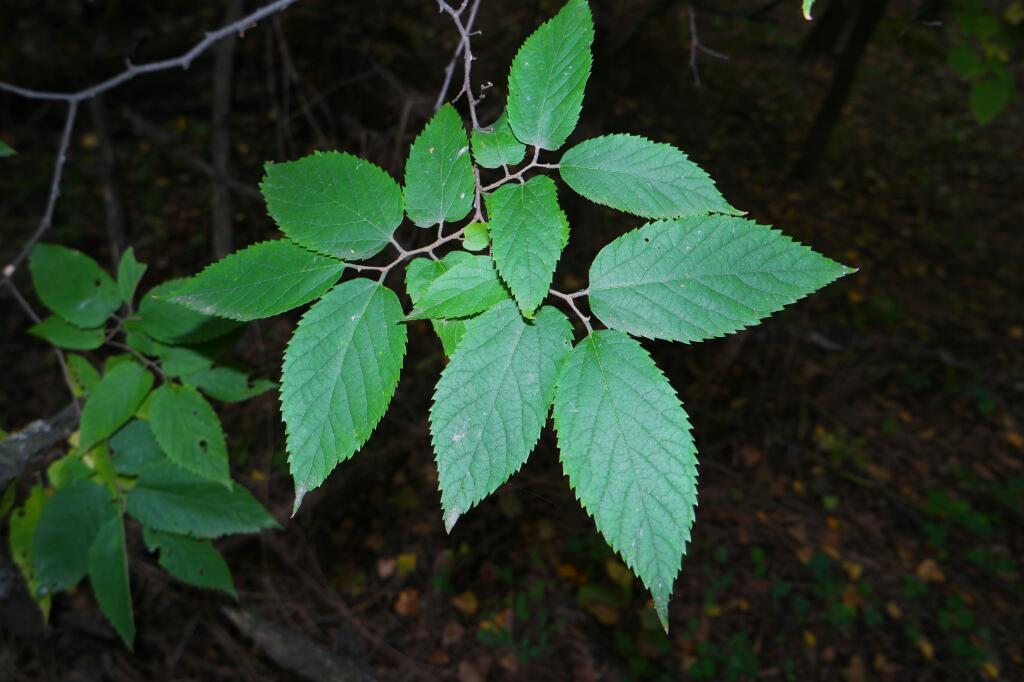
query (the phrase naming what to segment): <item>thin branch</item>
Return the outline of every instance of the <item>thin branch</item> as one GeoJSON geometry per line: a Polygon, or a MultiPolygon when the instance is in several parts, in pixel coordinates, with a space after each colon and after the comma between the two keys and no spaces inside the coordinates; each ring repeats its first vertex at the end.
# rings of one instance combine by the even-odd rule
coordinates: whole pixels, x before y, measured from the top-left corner
{"type": "MultiPolygon", "coordinates": [[[[473,130],[480,129],[475,106],[481,101],[473,96],[471,77],[472,63],[474,59],[471,47],[472,26],[481,0],[473,0],[467,20],[463,23],[462,14],[466,10],[467,0],[456,10],[444,0],[438,0],[439,10],[450,15],[459,33],[461,50],[457,49],[452,61],[449,66],[453,70],[460,50],[463,58],[463,85],[453,100],[465,94],[473,130]]],[[[450,85],[451,75],[446,68],[446,77],[439,102],[443,102],[444,98],[450,85]]],[[[439,103],[435,108],[441,108],[439,103]]]]}
{"type": "Polygon", "coordinates": [[[576,305],[575,299],[587,294],[588,290],[584,290],[568,294],[553,289],[549,289],[550,294],[565,301],[582,322],[588,334],[593,332],[593,328],[590,322],[590,316],[584,315],[576,305]]]}
{"type": "Polygon", "coordinates": [[[215,31],[206,34],[203,40],[179,57],[138,65],[129,65],[126,70],[98,84],[73,93],[46,92],[29,89],[0,81],[0,90],[31,99],[68,102],[68,110],[51,181],[47,205],[37,230],[19,253],[3,270],[2,277],[9,281],[17,269],[51,225],[63,175],[67,152],[74,129],[79,104],[116,87],[140,75],[176,68],[188,68],[194,59],[220,40],[230,35],[239,33],[266,17],[286,8],[298,0],[276,0],[250,14],[215,31]]]}
{"type": "Polygon", "coordinates": [[[538,161],[540,150],[539,146],[534,146],[534,155],[529,163],[515,172],[511,174],[506,167],[506,175],[498,180],[490,184],[480,188],[480,192],[489,192],[511,181],[515,180],[520,182],[524,181],[523,177],[526,172],[534,169],[541,168],[550,169],[559,167],[559,164],[552,164],[542,163],[538,161]]]}
{"type": "Polygon", "coordinates": [[[33,90],[5,82],[0,81],[0,91],[6,91],[26,98],[74,103],[79,103],[101,94],[141,75],[177,68],[187,69],[195,59],[220,40],[235,33],[242,34],[246,30],[263,19],[282,10],[298,1],[296,0],[275,0],[246,16],[215,31],[206,33],[205,37],[185,53],[177,57],[138,65],[129,64],[126,70],[102,82],[75,92],[60,93],[33,90]]]}
{"type": "Polygon", "coordinates": [[[697,29],[696,14],[692,5],[688,6],[690,38],[690,56],[689,63],[696,87],[702,87],[698,63],[698,56],[700,52],[707,54],[712,57],[723,60],[728,60],[729,56],[706,47],[700,41],[697,29]]]}
{"type": "Polygon", "coordinates": [[[61,139],[54,165],[46,207],[36,230],[28,242],[12,261],[4,267],[3,274],[4,279],[10,280],[19,266],[28,256],[34,246],[51,226],[57,200],[60,194],[60,188],[68,150],[71,141],[78,110],[78,101],[73,101],[69,104],[61,139]]]}
{"type": "MultiPolygon", "coordinates": [[[[65,101],[68,107],[55,161],[46,205],[38,226],[20,252],[5,266],[0,274],[0,283],[6,285],[12,295],[33,322],[38,322],[40,318],[19,291],[12,278],[34,247],[52,225],[57,200],[59,196],[68,152],[76,121],[80,103],[94,98],[140,75],[176,68],[188,68],[194,59],[223,38],[237,33],[242,34],[244,30],[266,17],[286,8],[298,0],[275,0],[248,15],[213,32],[207,33],[203,39],[180,57],[137,65],[129,65],[126,70],[100,83],[76,92],[66,93],[39,91],[0,81],[0,91],[31,99],[50,101],[65,101]]],[[[79,408],[70,374],[63,352],[55,347],[54,352],[66,383],[73,399],[76,412],[79,408]]],[[[141,358],[162,374],[161,370],[147,359],[141,358]]]]}
{"type": "MultiPolygon", "coordinates": [[[[52,350],[60,367],[64,381],[71,395],[72,401],[76,414],[81,410],[75,394],[75,390],[63,351],[59,348],[53,346],[52,350]]],[[[40,318],[29,302],[24,298],[12,280],[5,278],[1,282],[6,285],[18,304],[33,323],[40,323],[40,318]]]]}

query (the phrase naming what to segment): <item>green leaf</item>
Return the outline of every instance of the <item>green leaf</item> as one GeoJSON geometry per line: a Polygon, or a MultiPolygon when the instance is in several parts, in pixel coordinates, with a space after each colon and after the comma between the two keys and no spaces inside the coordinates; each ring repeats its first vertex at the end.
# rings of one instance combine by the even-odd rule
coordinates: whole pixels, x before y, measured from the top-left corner
{"type": "Polygon", "coordinates": [[[214,548],[209,541],[199,540],[190,537],[163,532],[145,527],[143,528],[145,542],[150,551],[160,550],[159,564],[172,575],[185,583],[198,587],[223,591],[233,597],[237,598],[229,567],[220,552],[214,548]]]}
{"type": "Polygon", "coordinates": [[[4,158],[12,156],[16,154],[16,151],[5,142],[2,140],[0,140],[0,158],[4,158]]]}
{"type": "Polygon", "coordinates": [[[141,471],[135,485],[127,494],[127,511],[144,525],[157,530],[200,538],[213,538],[228,534],[257,532],[262,529],[279,527],[276,521],[245,488],[233,482],[227,488],[222,484],[201,478],[182,469],[170,461],[152,463],[141,471]]]}
{"type": "Polygon", "coordinates": [[[118,291],[123,302],[131,304],[140,281],[147,269],[146,265],[139,262],[135,257],[133,246],[123,252],[119,264],[117,276],[118,291]]]}
{"type": "Polygon", "coordinates": [[[78,251],[54,244],[40,243],[33,250],[29,258],[29,269],[37,295],[46,307],[72,324],[85,328],[93,328],[101,326],[120,304],[117,288],[110,276],[90,257],[78,251]]]}
{"type": "Polygon", "coordinates": [[[436,277],[421,295],[407,319],[427,319],[468,317],[487,309],[509,296],[499,279],[492,259],[486,255],[474,256],[456,250],[442,259],[448,269],[436,277]]]}
{"type": "Polygon", "coordinates": [[[589,299],[592,310],[607,327],[645,337],[690,342],[725,335],[753,324],[853,270],[828,259],[775,230],[741,218],[722,216],[703,216],[671,221],[654,222],[624,235],[603,248],[590,267],[589,299]]]}
{"type": "Polygon", "coordinates": [[[47,467],[46,474],[47,479],[54,489],[59,490],[78,480],[87,480],[91,478],[94,470],[83,462],[83,453],[77,449],[53,462],[47,467]]]}
{"type": "Polygon", "coordinates": [[[507,110],[509,124],[520,142],[550,150],[561,147],[577,123],[582,106],[584,91],[592,66],[591,46],[594,38],[593,22],[589,6],[584,0],[570,0],[557,15],[540,26],[523,44],[514,59],[510,71],[507,110]]]}
{"type": "Polygon", "coordinates": [[[239,326],[238,322],[220,317],[210,316],[191,309],[174,301],[177,291],[187,280],[173,278],[149,290],[142,298],[138,312],[141,318],[138,328],[154,339],[169,344],[193,344],[202,343],[228,334],[239,326]]]}
{"type": "Polygon", "coordinates": [[[978,124],[984,125],[995,119],[1011,100],[1014,87],[1013,73],[1003,65],[994,66],[990,75],[973,83],[970,90],[969,99],[971,110],[978,124]]]}
{"type": "Polygon", "coordinates": [[[100,377],[99,373],[91,363],[81,355],[75,354],[67,354],[67,360],[69,373],[73,386],[76,397],[81,397],[90,393],[100,381],[100,377]]]}
{"type": "Polygon", "coordinates": [[[180,377],[208,369],[213,363],[213,358],[196,348],[180,346],[166,346],[162,344],[155,343],[154,350],[157,350],[154,354],[160,357],[162,368],[166,375],[172,377],[180,377]]]}
{"type": "Polygon", "coordinates": [[[198,388],[209,397],[224,402],[240,402],[262,394],[276,387],[274,382],[264,379],[256,379],[250,380],[246,373],[230,367],[219,366],[193,372],[182,377],[182,381],[198,388]]]}
{"type": "Polygon", "coordinates": [[[815,0],[802,0],[802,12],[805,19],[809,21],[813,18],[811,13],[815,0]]]}
{"type": "Polygon", "coordinates": [[[446,527],[450,531],[459,517],[496,489],[523,465],[535,445],[546,422],[559,370],[572,345],[572,326],[562,313],[551,307],[542,307],[533,323],[524,322],[513,302],[506,300],[468,322],[466,335],[442,373],[435,392],[430,418],[446,527]]]}
{"type": "MultiPolygon", "coordinates": [[[[38,581],[32,566],[32,544],[47,498],[42,486],[37,484],[32,486],[22,506],[13,510],[9,518],[9,531],[8,542],[11,558],[22,574],[29,592],[38,605],[45,621],[49,616],[50,601],[49,597],[39,597],[38,581]]],[[[15,491],[17,486],[12,486],[7,490],[15,491]]]]}
{"type": "Polygon", "coordinates": [[[607,330],[590,334],[573,349],[560,374],[554,401],[554,421],[564,470],[579,501],[594,520],[599,531],[651,591],[662,626],[668,629],[667,606],[690,534],[697,498],[696,454],[687,417],[671,386],[639,343],[619,332],[607,330]]]}
{"type": "Polygon", "coordinates": [[[135,627],[131,599],[123,518],[119,513],[110,517],[100,529],[91,546],[88,557],[88,570],[93,591],[102,611],[128,647],[132,649],[135,632],[135,627]]]}
{"type": "Polygon", "coordinates": [[[985,70],[984,64],[973,45],[968,43],[964,43],[956,46],[951,49],[949,56],[949,62],[953,69],[963,78],[975,78],[983,74],[985,70]]]}
{"type": "Polygon", "coordinates": [[[149,423],[135,418],[127,424],[111,437],[109,441],[109,447],[111,451],[111,458],[114,469],[119,475],[136,476],[147,466],[153,462],[164,461],[166,457],[157,442],[149,423]]]}
{"type": "Polygon", "coordinates": [[[591,201],[643,217],[668,218],[717,212],[737,215],[741,214],[728,204],[717,189],[712,179],[680,150],[668,144],[656,143],[641,137],[625,134],[615,134],[589,139],[568,150],[560,161],[560,176],[573,190],[591,201]]]}
{"type": "Polygon", "coordinates": [[[326,255],[349,260],[358,260],[372,257],[388,245],[395,230],[403,219],[403,202],[401,190],[389,174],[373,164],[348,154],[331,151],[319,152],[292,162],[265,165],[266,174],[261,187],[269,212],[284,234],[303,246],[326,255]]]}
{"type": "Polygon", "coordinates": [[[485,168],[498,168],[516,165],[524,160],[527,147],[517,140],[508,122],[507,113],[503,113],[500,118],[487,130],[480,129],[472,131],[471,135],[473,155],[478,165],[485,168]]]}
{"type": "Polygon", "coordinates": [[[57,347],[75,350],[92,350],[103,345],[105,338],[105,331],[103,327],[91,329],[84,329],[66,322],[63,318],[56,316],[50,316],[29,328],[29,333],[46,341],[57,347]]]}
{"type": "Polygon", "coordinates": [[[537,176],[524,183],[514,183],[505,185],[486,197],[490,233],[493,243],[493,256],[499,273],[510,289],[524,315],[529,317],[547,295],[557,263],[568,237],[569,225],[558,204],[554,180],[545,176],[537,176]]]}
{"type": "Polygon", "coordinates": [[[456,222],[467,215],[472,207],[475,195],[475,185],[467,137],[461,118],[449,103],[439,109],[412,145],[405,169],[405,195],[406,211],[410,219],[420,227],[456,222]]]}
{"type": "Polygon", "coordinates": [[[33,571],[38,582],[40,594],[49,594],[73,586],[85,576],[88,570],[88,560],[90,547],[101,528],[116,512],[107,489],[86,479],[79,479],[71,482],[56,491],[43,508],[32,541],[31,558],[33,571]]]}
{"type": "Polygon", "coordinates": [[[166,382],[156,390],[149,401],[149,416],[153,433],[162,450],[172,462],[197,475],[226,485],[230,484],[227,447],[219,419],[212,408],[193,386],[177,386],[166,382]]]}
{"type": "Polygon", "coordinates": [[[477,222],[473,222],[466,226],[463,236],[463,247],[469,251],[481,251],[487,248],[490,243],[489,231],[487,223],[477,222]]]}
{"type": "Polygon", "coordinates": [[[80,449],[85,452],[110,436],[129,420],[143,402],[153,385],[153,375],[135,362],[123,362],[108,370],[87,399],[82,410],[79,444],[80,449]]]}
{"type": "Polygon", "coordinates": [[[400,303],[393,291],[371,280],[358,278],[338,284],[303,316],[285,352],[282,375],[281,398],[283,418],[286,424],[290,468],[296,485],[296,510],[305,493],[319,486],[338,463],[351,457],[365,442],[386,411],[397,384],[406,348],[407,336],[400,303]]]}
{"type": "MultiPolygon", "coordinates": [[[[472,257],[462,252],[451,252],[445,259],[436,261],[425,257],[416,258],[409,263],[406,270],[406,283],[407,291],[415,306],[432,282],[438,277],[449,270],[459,261],[467,257],[472,257]]],[[[431,323],[442,344],[443,350],[446,356],[451,356],[458,344],[465,334],[465,320],[432,319],[431,323]]]]}
{"type": "Polygon", "coordinates": [[[284,239],[259,243],[227,256],[188,280],[175,291],[174,300],[202,313],[246,321],[269,317],[285,312],[319,297],[340,279],[345,266],[341,261],[315,253],[288,240],[284,239]]]}

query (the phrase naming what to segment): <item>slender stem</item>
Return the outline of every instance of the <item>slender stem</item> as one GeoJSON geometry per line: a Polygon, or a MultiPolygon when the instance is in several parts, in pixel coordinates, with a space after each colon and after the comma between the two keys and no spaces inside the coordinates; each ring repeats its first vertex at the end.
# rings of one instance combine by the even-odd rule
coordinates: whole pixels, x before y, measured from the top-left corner
{"type": "Polygon", "coordinates": [[[487,192],[492,191],[513,180],[523,182],[523,178],[524,174],[533,169],[542,168],[548,169],[559,168],[559,164],[552,164],[542,163],[538,161],[540,151],[540,147],[534,146],[534,153],[530,162],[515,172],[511,174],[506,167],[506,175],[498,180],[490,184],[480,188],[481,192],[487,192]]]}
{"type": "Polygon", "coordinates": [[[166,374],[158,364],[127,344],[115,341],[109,341],[108,344],[112,347],[127,351],[147,366],[154,370],[160,377],[163,381],[167,380],[166,374]]]}
{"type": "MultiPolygon", "coordinates": [[[[457,10],[444,0],[438,0],[439,10],[450,15],[461,38],[460,44],[461,48],[457,48],[452,61],[446,71],[446,80],[440,96],[437,102],[442,102],[451,80],[451,73],[454,69],[454,63],[460,51],[463,57],[463,84],[455,99],[465,94],[473,130],[480,129],[476,108],[480,100],[473,95],[471,77],[472,63],[474,59],[471,47],[472,26],[481,0],[474,0],[467,20],[463,22],[462,15],[468,4],[468,0],[464,1],[457,10]]],[[[439,103],[436,108],[441,108],[439,103]]]]}
{"type": "Polygon", "coordinates": [[[584,315],[576,304],[575,299],[586,294],[589,290],[583,290],[569,294],[564,293],[553,289],[549,289],[550,294],[565,301],[571,309],[579,318],[586,329],[588,334],[594,331],[590,321],[590,316],[584,315]]]}
{"type": "MultiPolygon", "coordinates": [[[[61,369],[63,378],[71,396],[76,413],[80,415],[80,408],[63,351],[55,346],[52,350],[61,369]]],[[[31,305],[23,296],[11,280],[5,278],[2,282],[6,285],[18,304],[33,323],[40,323],[40,318],[31,305]]]]}
{"type": "Polygon", "coordinates": [[[124,71],[97,84],[75,92],[51,92],[39,91],[21,87],[7,82],[0,81],[0,90],[31,99],[79,103],[99,95],[141,75],[176,68],[188,69],[195,59],[213,45],[229,35],[240,34],[263,19],[286,8],[298,0],[275,0],[236,21],[214,31],[206,33],[204,38],[183,54],[178,57],[136,65],[130,63],[124,71]]]}

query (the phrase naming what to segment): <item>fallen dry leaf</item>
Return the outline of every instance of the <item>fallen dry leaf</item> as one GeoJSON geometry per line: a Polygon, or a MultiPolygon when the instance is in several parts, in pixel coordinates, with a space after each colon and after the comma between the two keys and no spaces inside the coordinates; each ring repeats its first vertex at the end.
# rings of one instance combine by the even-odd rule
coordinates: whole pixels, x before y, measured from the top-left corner
{"type": "Polygon", "coordinates": [[[934,559],[929,558],[922,561],[918,566],[916,570],[917,577],[927,582],[944,582],[945,578],[943,573],[934,559]]]}
{"type": "Polygon", "coordinates": [[[400,591],[394,605],[394,609],[400,616],[408,616],[415,615],[419,611],[418,591],[414,589],[409,589],[400,591]]]}
{"type": "Polygon", "coordinates": [[[473,615],[478,611],[479,605],[478,599],[474,592],[470,591],[465,591],[453,597],[452,602],[453,606],[462,613],[469,616],[473,615]]]}

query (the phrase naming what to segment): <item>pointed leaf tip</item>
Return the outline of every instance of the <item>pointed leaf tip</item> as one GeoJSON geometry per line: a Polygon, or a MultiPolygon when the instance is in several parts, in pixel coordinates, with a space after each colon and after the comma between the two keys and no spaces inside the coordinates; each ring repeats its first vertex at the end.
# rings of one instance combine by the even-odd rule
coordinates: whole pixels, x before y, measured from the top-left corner
{"type": "Polygon", "coordinates": [[[456,507],[447,512],[444,517],[444,521],[446,533],[450,534],[461,515],[461,511],[456,507]]]}
{"type": "Polygon", "coordinates": [[[304,485],[301,485],[296,488],[296,493],[292,511],[291,518],[294,518],[298,511],[305,496],[308,491],[304,485]]]}

